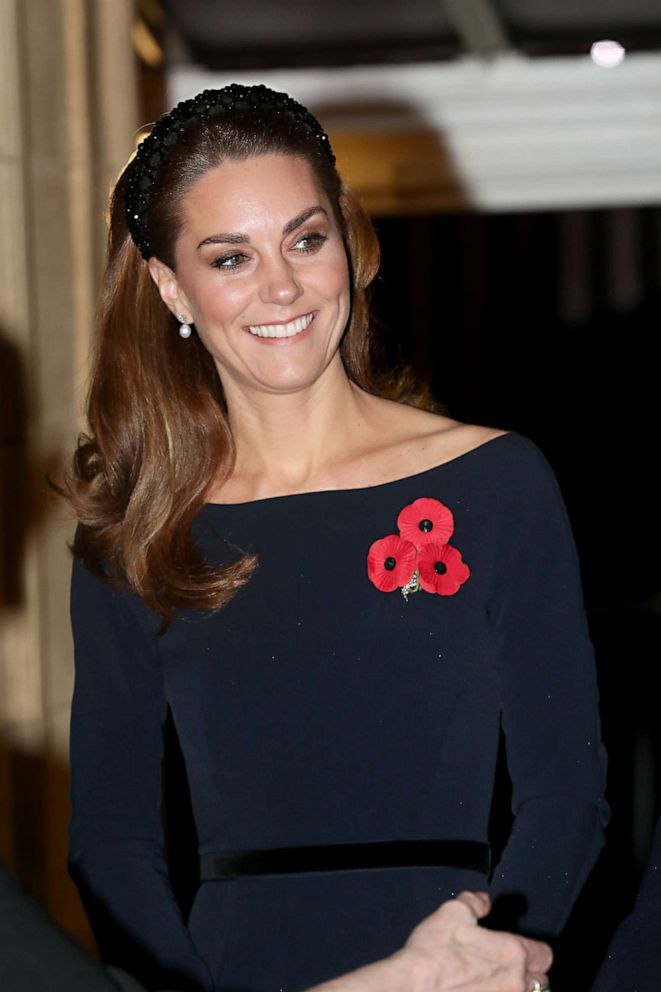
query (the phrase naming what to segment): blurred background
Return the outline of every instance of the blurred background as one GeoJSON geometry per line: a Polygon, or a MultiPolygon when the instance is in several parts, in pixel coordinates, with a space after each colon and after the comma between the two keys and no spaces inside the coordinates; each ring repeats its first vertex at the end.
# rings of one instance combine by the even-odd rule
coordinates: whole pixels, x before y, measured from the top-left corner
{"type": "MultiPolygon", "coordinates": [[[[583,566],[587,610],[597,652],[613,816],[607,848],[576,910],[559,966],[572,975],[567,987],[585,988],[613,927],[630,907],[660,803],[661,754],[655,690],[661,655],[661,488],[656,473],[659,377],[655,343],[661,316],[661,3],[655,0],[272,0],[0,0],[0,855],[58,920],[89,947],[92,939],[65,867],[68,808],[67,739],[73,663],[67,612],[71,519],[44,483],[64,466],[80,429],[95,298],[103,262],[107,191],[132,150],[141,127],[179,100],[230,81],[259,82],[288,91],[320,117],[331,138],[342,172],[372,214],[382,243],[383,263],[373,296],[387,362],[410,362],[452,416],[524,432],[542,446],[555,467],[567,500],[583,566]]],[[[507,809],[494,809],[494,836],[506,830],[507,809]]]]}

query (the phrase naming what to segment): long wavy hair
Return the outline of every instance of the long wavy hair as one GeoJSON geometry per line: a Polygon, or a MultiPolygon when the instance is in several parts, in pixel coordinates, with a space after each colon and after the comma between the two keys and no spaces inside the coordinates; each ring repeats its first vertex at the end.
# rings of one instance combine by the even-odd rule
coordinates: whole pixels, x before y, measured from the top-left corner
{"type": "MultiPolygon", "coordinates": [[[[79,524],[72,551],[94,574],[137,593],[167,624],[181,608],[218,609],[249,579],[258,562],[251,552],[222,567],[211,567],[200,555],[191,536],[191,525],[211,490],[231,474],[236,456],[222,387],[214,362],[196,335],[184,342],[177,332],[178,323],[162,301],[143,258],[131,239],[126,222],[127,166],[111,195],[108,255],[98,309],[98,321],[87,406],[88,431],[81,435],[62,491],[75,509],[79,524]]],[[[422,406],[430,405],[409,375],[378,373],[366,292],[379,267],[379,246],[371,221],[349,188],[344,184],[318,140],[274,114],[234,112],[216,121],[192,121],[170,152],[151,193],[147,221],[154,255],[175,270],[174,249],[182,223],[181,200],[202,175],[222,162],[275,152],[305,159],[332,206],[343,236],[350,267],[352,290],[350,318],[339,349],[349,378],[367,392],[422,406]]]]}

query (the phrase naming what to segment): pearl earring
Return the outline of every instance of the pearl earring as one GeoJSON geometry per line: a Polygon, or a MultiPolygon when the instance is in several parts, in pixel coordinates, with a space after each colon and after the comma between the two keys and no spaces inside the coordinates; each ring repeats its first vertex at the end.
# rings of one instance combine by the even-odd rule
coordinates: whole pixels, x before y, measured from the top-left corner
{"type": "Polygon", "coordinates": [[[192,334],[191,328],[184,315],[178,315],[178,319],[181,323],[179,329],[179,333],[182,339],[188,339],[192,334]]]}

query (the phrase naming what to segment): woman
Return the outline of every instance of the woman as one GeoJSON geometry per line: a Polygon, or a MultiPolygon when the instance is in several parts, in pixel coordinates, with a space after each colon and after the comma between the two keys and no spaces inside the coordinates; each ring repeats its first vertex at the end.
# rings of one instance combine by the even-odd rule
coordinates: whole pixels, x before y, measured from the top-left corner
{"type": "Polygon", "coordinates": [[[514,905],[520,930],[534,934],[558,934],[602,843],[603,779],[594,677],[571,536],[554,480],[538,450],[518,436],[458,423],[415,406],[419,400],[403,380],[380,380],[373,369],[366,290],[377,269],[378,249],[370,222],[337,174],[326,135],[304,107],[263,87],[232,87],[200,94],[159,121],[119,180],[112,202],[109,257],[88,411],[91,432],[78,449],[69,491],[79,517],[72,601],[77,667],[72,726],[72,868],[100,929],[117,935],[121,964],[153,982],[198,989],[301,989],[392,953],[421,918],[459,890],[483,888],[489,867],[488,825],[501,723],[505,733],[515,818],[509,842],[490,879],[493,898],[514,905]],[[163,722],[171,712],[186,765],[198,838],[201,883],[186,924],[169,884],[159,818],[163,722]]]}

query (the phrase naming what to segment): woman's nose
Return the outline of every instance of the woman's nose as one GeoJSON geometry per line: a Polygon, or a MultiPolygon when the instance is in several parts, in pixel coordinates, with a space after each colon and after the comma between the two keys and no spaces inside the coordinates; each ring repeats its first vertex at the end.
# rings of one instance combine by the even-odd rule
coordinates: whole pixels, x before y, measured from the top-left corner
{"type": "Polygon", "coordinates": [[[260,297],[262,302],[275,303],[281,305],[288,305],[292,303],[301,295],[303,291],[290,264],[285,259],[281,258],[264,265],[260,289],[260,297]]]}

